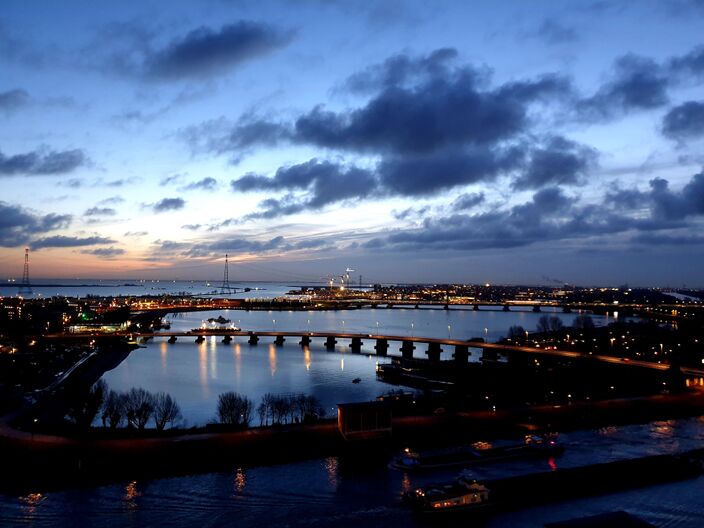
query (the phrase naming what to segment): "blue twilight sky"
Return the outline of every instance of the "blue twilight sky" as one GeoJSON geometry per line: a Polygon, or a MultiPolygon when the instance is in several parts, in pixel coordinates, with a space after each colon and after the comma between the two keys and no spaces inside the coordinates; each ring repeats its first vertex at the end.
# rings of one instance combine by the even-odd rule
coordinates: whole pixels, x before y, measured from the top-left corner
{"type": "Polygon", "coordinates": [[[24,246],[29,246],[34,277],[220,278],[225,254],[231,255],[230,277],[236,280],[316,280],[351,267],[368,282],[465,282],[610,284],[704,286],[704,31],[703,0],[444,1],[278,0],[127,1],[123,2],[3,0],[0,21],[0,273],[8,278],[21,275],[24,246]]]}

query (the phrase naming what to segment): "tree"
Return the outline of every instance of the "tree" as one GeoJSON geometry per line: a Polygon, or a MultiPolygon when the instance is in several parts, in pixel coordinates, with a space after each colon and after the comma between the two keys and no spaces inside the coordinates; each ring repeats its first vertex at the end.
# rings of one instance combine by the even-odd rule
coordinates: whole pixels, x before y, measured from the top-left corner
{"type": "Polygon", "coordinates": [[[125,415],[125,409],[126,395],[123,393],[119,393],[113,390],[110,390],[107,395],[104,403],[101,418],[104,427],[108,426],[113,429],[118,427],[125,415]]]}
{"type": "Polygon", "coordinates": [[[589,315],[582,314],[575,317],[573,321],[572,326],[576,329],[593,329],[595,326],[592,317],[589,315]]]}
{"type": "Polygon", "coordinates": [[[125,413],[127,418],[128,424],[139,429],[144,429],[154,411],[154,396],[149,392],[141,388],[133,388],[126,394],[125,405],[125,413]]]}
{"type": "Polygon", "coordinates": [[[538,333],[554,333],[558,332],[563,329],[564,326],[560,318],[556,316],[543,315],[540,318],[537,325],[537,329],[538,333]]]}
{"type": "Polygon", "coordinates": [[[248,426],[251,420],[251,416],[253,409],[253,402],[247,397],[231,391],[219,395],[218,400],[217,412],[220,423],[232,425],[248,426]]]}
{"type": "Polygon", "coordinates": [[[160,431],[164,429],[166,425],[170,423],[173,425],[176,421],[182,417],[179,405],[176,402],[168,393],[160,392],[154,395],[154,405],[153,416],[155,423],[156,429],[160,431]]]}
{"type": "Polygon", "coordinates": [[[70,419],[76,423],[79,427],[90,427],[93,421],[102,407],[108,390],[107,384],[104,380],[100,379],[85,392],[80,392],[73,394],[67,413],[70,419]]]}
{"type": "Polygon", "coordinates": [[[524,340],[526,336],[525,337],[526,332],[523,326],[515,325],[510,327],[507,334],[507,338],[513,341],[520,341],[524,340]]]}

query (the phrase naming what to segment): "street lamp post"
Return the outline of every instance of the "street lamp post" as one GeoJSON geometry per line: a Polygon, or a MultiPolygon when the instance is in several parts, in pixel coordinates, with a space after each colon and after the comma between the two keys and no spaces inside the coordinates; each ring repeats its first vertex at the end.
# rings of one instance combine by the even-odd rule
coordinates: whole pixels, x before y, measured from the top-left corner
{"type": "Polygon", "coordinates": [[[414,323],[411,323],[411,337],[415,336],[414,335],[414,323]]]}
{"type": "Polygon", "coordinates": [[[272,320],[273,325],[273,329],[274,333],[276,331],[275,327],[276,321],[275,319],[272,320]]]}
{"type": "Polygon", "coordinates": [[[448,339],[451,339],[451,325],[449,325],[447,326],[448,330],[448,339]]]}

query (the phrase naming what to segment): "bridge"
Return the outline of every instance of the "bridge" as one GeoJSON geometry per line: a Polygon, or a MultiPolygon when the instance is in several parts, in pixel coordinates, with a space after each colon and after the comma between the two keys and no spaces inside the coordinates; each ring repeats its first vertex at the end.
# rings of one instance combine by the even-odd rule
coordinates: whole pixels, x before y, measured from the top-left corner
{"type": "MultiPolygon", "coordinates": [[[[223,343],[228,344],[236,337],[246,337],[249,344],[255,345],[263,338],[273,338],[273,345],[283,346],[287,339],[298,340],[299,346],[309,346],[314,338],[324,339],[326,348],[333,350],[340,340],[349,340],[349,345],[353,352],[360,352],[364,341],[374,341],[375,355],[383,357],[389,356],[390,342],[400,343],[401,358],[412,359],[416,345],[427,347],[425,353],[430,361],[439,361],[443,349],[449,348],[454,350],[453,357],[457,363],[466,363],[470,354],[470,348],[481,349],[483,359],[496,359],[499,353],[516,353],[570,359],[588,359],[605,363],[663,371],[670,368],[671,364],[653,362],[565,350],[542,348],[538,346],[525,346],[484,342],[480,341],[412,336],[334,332],[268,331],[240,331],[221,329],[212,330],[204,329],[197,331],[119,333],[103,335],[85,334],[53,334],[45,337],[52,339],[73,339],[77,340],[122,337],[133,339],[142,339],[165,338],[173,344],[179,339],[192,339],[197,343],[202,343],[209,337],[222,338],[223,343]]],[[[704,377],[704,369],[683,366],[679,369],[687,376],[704,377]]]]}

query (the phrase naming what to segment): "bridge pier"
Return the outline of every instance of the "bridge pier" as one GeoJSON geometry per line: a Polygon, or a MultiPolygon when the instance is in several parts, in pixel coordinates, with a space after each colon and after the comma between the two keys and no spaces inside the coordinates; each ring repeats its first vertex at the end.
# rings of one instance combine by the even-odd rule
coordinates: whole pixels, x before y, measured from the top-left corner
{"type": "Polygon", "coordinates": [[[327,350],[331,350],[335,348],[335,346],[337,343],[337,341],[334,336],[328,336],[326,339],[325,346],[327,350]]]}
{"type": "Polygon", "coordinates": [[[353,337],[351,340],[350,348],[355,352],[359,352],[363,344],[360,337],[353,337]]]}
{"type": "Polygon", "coordinates": [[[222,343],[225,344],[230,344],[232,340],[232,337],[228,335],[227,335],[222,339],[222,343]]]}
{"type": "Polygon", "coordinates": [[[473,307],[473,311],[479,311],[479,306],[478,304],[474,304],[473,307]]]}
{"type": "Polygon", "coordinates": [[[402,346],[399,348],[402,353],[402,357],[405,359],[413,359],[413,352],[416,347],[412,341],[406,340],[402,342],[402,346]]]}
{"type": "Polygon", "coordinates": [[[540,305],[534,305],[533,308],[533,312],[541,312],[541,308],[540,305]]]}
{"type": "Polygon", "coordinates": [[[274,342],[276,346],[283,346],[285,341],[285,337],[283,335],[279,335],[275,338],[274,342]]]}
{"type": "Polygon", "coordinates": [[[168,339],[168,343],[172,344],[176,343],[177,339],[177,337],[176,336],[172,336],[168,339]]]}
{"type": "Polygon", "coordinates": [[[503,306],[503,311],[506,312],[510,311],[510,306],[507,304],[503,306]]]}
{"type": "Polygon", "coordinates": [[[498,352],[494,349],[490,349],[484,348],[482,351],[482,361],[497,361],[498,357],[498,352]]]}
{"type": "Polygon", "coordinates": [[[205,341],[205,337],[203,335],[199,335],[195,340],[195,343],[200,344],[204,342],[205,341]]]}
{"type": "Polygon", "coordinates": [[[563,306],[563,313],[572,313],[572,311],[570,307],[568,306],[563,306]]]}
{"type": "Polygon", "coordinates": [[[375,348],[377,356],[385,356],[387,355],[388,347],[389,347],[387,339],[379,338],[376,342],[375,348]]]}
{"type": "Polygon", "coordinates": [[[440,356],[442,349],[439,343],[432,342],[428,344],[428,348],[426,352],[427,357],[431,361],[436,362],[440,361],[440,356]]]}
{"type": "Polygon", "coordinates": [[[255,334],[250,332],[248,342],[251,345],[255,345],[258,343],[259,339],[259,337],[255,334]]]}
{"type": "Polygon", "coordinates": [[[456,363],[461,364],[467,364],[470,353],[467,345],[456,345],[454,354],[453,356],[456,363]]]}
{"type": "Polygon", "coordinates": [[[304,346],[302,347],[309,346],[311,342],[311,339],[309,335],[303,335],[301,338],[300,342],[299,340],[299,345],[304,346]]]}
{"type": "Polygon", "coordinates": [[[443,310],[449,310],[449,304],[446,303],[443,308],[443,310]]]}

